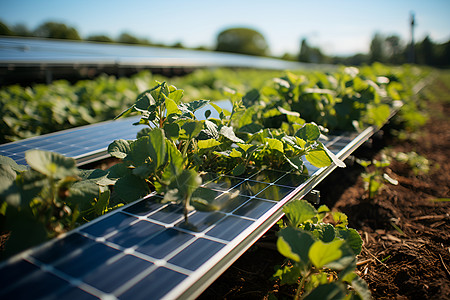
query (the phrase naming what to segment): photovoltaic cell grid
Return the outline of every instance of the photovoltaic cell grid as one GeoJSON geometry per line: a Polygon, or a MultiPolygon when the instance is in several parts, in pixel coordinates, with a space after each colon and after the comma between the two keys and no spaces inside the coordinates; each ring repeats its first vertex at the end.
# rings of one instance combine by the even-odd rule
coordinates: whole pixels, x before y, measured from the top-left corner
{"type": "Polygon", "coordinates": [[[132,126],[133,123],[138,122],[141,117],[137,116],[99,123],[87,126],[83,126],[40,136],[0,145],[0,155],[7,156],[13,159],[19,164],[26,165],[25,152],[32,149],[38,149],[56,152],[68,157],[75,158],[79,163],[91,154],[96,155],[105,151],[110,143],[118,139],[135,139],[137,132],[143,128],[142,126],[132,126]]]}
{"type": "MultiPolygon", "coordinates": [[[[309,165],[309,176],[272,170],[261,170],[247,178],[210,174],[203,175],[203,184],[197,192],[212,197],[220,209],[213,212],[192,211],[189,216],[189,224],[185,223],[182,209],[179,205],[159,203],[160,195],[151,195],[84,225],[60,238],[18,255],[3,264],[0,269],[0,299],[42,298],[51,299],[150,299],[188,297],[196,292],[185,293],[196,282],[203,279],[207,273],[249,236],[264,224],[289,201],[300,195],[304,196],[309,191],[300,192],[322,169],[313,168],[309,165]]],[[[330,150],[336,153],[353,142],[351,137],[330,137],[325,143],[330,150]]]]}

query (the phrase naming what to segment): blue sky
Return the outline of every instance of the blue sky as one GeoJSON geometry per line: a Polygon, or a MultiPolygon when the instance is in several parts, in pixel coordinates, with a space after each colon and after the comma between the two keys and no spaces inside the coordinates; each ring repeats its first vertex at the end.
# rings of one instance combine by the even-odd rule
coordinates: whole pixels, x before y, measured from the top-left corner
{"type": "Polygon", "coordinates": [[[410,39],[409,23],[410,13],[414,11],[416,18],[415,37],[418,42],[428,34],[434,42],[444,42],[450,39],[450,0],[380,0],[376,1],[350,0],[318,0],[314,1],[294,0],[251,1],[178,0],[143,1],[139,0],[0,0],[0,20],[9,25],[21,23],[32,29],[45,21],[54,21],[63,22],[76,28],[83,38],[91,34],[105,34],[114,38],[125,31],[154,42],[169,44],[180,42],[189,47],[205,46],[213,47],[219,32],[230,27],[241,26],[255,29],[263,34],[273,55],[281,55],[286,52],[294,54],[298,53],[301,39],[306,37],[310,45],[320,47],[326,54],[345,55],[368,51],[371,39],[376,32],[386,35],[397,34],[406,42],[410,39]]]}

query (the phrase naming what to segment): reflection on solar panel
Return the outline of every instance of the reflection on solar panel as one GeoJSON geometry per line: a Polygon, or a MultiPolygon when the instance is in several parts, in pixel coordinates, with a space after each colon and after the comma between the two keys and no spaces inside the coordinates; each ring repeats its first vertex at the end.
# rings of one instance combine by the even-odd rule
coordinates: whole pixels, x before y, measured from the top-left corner
{"type": "Polygon", "coordinates": [[[19,164],[26,165],[25,156],[25,151],[33,149],[38,149],[56,152],[68,157],[76,158],[78,165],[80,165],[109,156],[106,152],[108,145],[116,139],[135,139],[137,132],[144,127],[138,126],[132,126],[131,124],[137,122],[140,117],[131,117],[85,126],[79,127],[27,139],[0,145],[0,155],[7,156],[13,159],[19,164]]]}
{"type": "MultiPolygon", "coordinates": [[[[322,169],[310,168],[309,176],[273,170],[260,170],[247,178],[210,174],[205,175],[200,193],[205,192],[213,196],[220,209],[214,212],[190,212],[189,224],[185,223],[181,207],[171,204],[161,204],[156,201],[159,196],[153,194],[95,220],[57,239],[13,257],[0,267],[0,299],[9,299],[46,297],[50,299],[149,299],[195,298],[282,216],[283,205],[292,200],[302,198],[337,166],[333,165],[322,169]]],[[[375,128],[370,128],[354,138],[342,136],[332,137],[324,143],[343,160],[373,134],[375,128]]]]}

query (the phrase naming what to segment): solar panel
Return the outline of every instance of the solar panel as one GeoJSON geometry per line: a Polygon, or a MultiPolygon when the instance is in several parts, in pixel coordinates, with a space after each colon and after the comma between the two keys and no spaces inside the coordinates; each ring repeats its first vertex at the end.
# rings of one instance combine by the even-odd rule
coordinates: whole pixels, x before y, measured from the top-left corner
{"type": "Polygon", "coordinates": [[[108,121],[86,126],[83,126],[27,139],[0,145],[0,155],[7,156],[13,159],[19,164],[26,165],[25,156],[25,151],[33,149],[38,149],[56,152],[68,157],[76,159],[78,165],[82,165],[103,158],[109,157],[106,151],[109,144],[115,140],[120,139],[135,139],[137,132],[143,128],[142,126],[132,126],[131,124],[139,121],[140,116],[136,116],[112,121],[108,121]]]}
{"type": "MultiPolygon", "coordinates": [[[[251,176],[244,178],[226,175],[206,174],[201,188],[214,195],[214,199],[221,207],[218,211],[210,212],[191,211],[189,215],[189,224],[185,224],[181,207],[173,204],[162,204],[155,200],[160,196],[153,194],[112,212],[58,238],[16,256],[0,266],[0,299],[47,297],[51,299],[61,298],[68,299],[154,299],[195,298],[260,237],[281,218],[283,206],[290,201],[303,197],[335,168],[335,164],[321,169],[311,168],[309,176],[274,170],[258,170],[251,176]]],[[[370,127],[357,136],[331,137],[324,143],[343,160],[374,133],[375,128],[370,127]]]]}

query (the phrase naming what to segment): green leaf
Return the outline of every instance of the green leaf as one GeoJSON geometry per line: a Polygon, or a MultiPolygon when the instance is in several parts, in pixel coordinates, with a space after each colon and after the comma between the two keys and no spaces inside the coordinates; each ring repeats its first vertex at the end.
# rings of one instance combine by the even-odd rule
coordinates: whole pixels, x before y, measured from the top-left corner
{"type": "Polygon", "coordinates": [[[142,197],[150,193],[149,188],[145,180],[135,175],[130,174],[123,177],[119,178],[114,187],[114,191],[125,203],[129,203],[142,197]]]}
{"type": "Polygon", "coordinates": [[[94,198],[98,198],[100,190],[99,191],[99,186],[92,181],[86,181],[82,181],[76,182],[70,187],[69,192],[69,197],[65,200],[69,203],[71,203],[71,207],[78,207],[79,211],[84,211],[90,208],[94,198]]]}
{"type": "Polygon", "coordinates": [[[297,229],[290,227],[286,227],[280,231],[278,235],[277,246],[279,252],[286,257],[293,260],[297,262],[301,262],[305,266],[309,265],[310,260],[308,254],[310,248],[314,243],[314,239],[311,234],[305,231],[297,229]]]}
{"type": "Polygon", "coordinates": [[[158,168],[165,162],[166,154],[166,146],[164,134],[163,130],[159,128],[155,128],[149,133],[148,150],[149,155],[154,163],[156,168],[158,168]]]}
{"type": "Polygon", "coordinates": [[[197,144],[198,144],[199,149],[206,149],[221,145],[222,144],[218,141],[214,139],[209,139],[205,140],[199,140],[197,144]]]}
{"type": "Polygon", "coordinates": [[[254,145],[248,144],[237,143],[237,144],[239,147],[240,148],[245,152],[247,153],[247,152],[250,148],[254,147],[254,145]]]}
{"type": "Polygon", "coordinates": [[[106,212],[109,202],[110,196],[110,192],[108,189],[103,192],[101,192],[97,201],[94,207],[94,209],[97,215],[101,215],[106,212]]]}
{"type": "Polygon", "coordinates": [[[308,254],[311,261],[316,268],[321,268],[325,265],[334,261],[342,257],[342,252],[341,247],[344,242],[343,240],[336,240],[329,243],[325,243],[319,240],[314,243],[309,250],[308,254]]]}
{"type": "Polygon", "coordinates": [[[234,147],[229,154],[229,156],[235,158],[242,157],[242,152],[237,150],[234,147]]]}
{"type": "Polygon", "coordinates": [[[305,123],[294,135],[308,142],[312,142],[317,140],[320,136],[320,130],[318,126],[316,124],[312,123],[305,123]]]}
{"type": "Polygon", "coordinates": [[[189,140],[198,136],[198,135],[201,131],[203,128],[203,123],[199,121],[189,121],[185,123],[184,123],[181,128],[184,130],[184,137],[189,140]]]}
{"type": "Polygon", "coordinates": [[[351,281],[351,285],[355,292],[359,295],[362,300],[371,300],[372,298],[372,296],[369,288],[367,283],[362,279],[358,276],[357,276],[351,281]]]}
{"type": "Polygon", "coordinates": [[[122,159],[126,157],[130,151],[130,145],[128,141],[127,140],[119,139],[121,140],[116,140],[109,145],[108,148],[108,153],[112,156],[116,158],[122,159]]]}
{"type": "Polygon", "coordinates": [[[280,280],[280,284],[282,285],[287,284],[298,284],[298,280],[301,275],[301,269],[296,265],[292,266],[284,266],[276,271],[273,277],[280,280]]]}
{"type": "Polygon", "coordinates": [[[232,127],[224,126],[223,125],[220,129],[219,133],[224,136],[228,139],[236,143],[244,143],[244,141],[236,136],[234,132],[232,127]]]}
{"type": "Polygon", "coordinates": [[[266,142],[267,142],[270,149],[280,151],[278,152],[284,153],[283,143],[279,140],[270,138],[265,138],[266,142]]]}
{"type": "Polygon", "coordinates": [[[317,213],[316,209],[308,202],[304,200],[297,200],[289,203],[282,209],[288,219],[290,224],[294,227],[298,227],[307,221],[312,219],[317,213]]]}
{"type": "Polygon", "coordinates": [[[355,229],[351,228],[346,228],[344,229],[337,229],[337,236],[343,239],[352,250],[354,253],[354,255],[359,255],[362,249],[362,246],[363,242],[360,235],[359,234],[355,229]]]}
{"type": "Polygon", "coordinates": [[[177,89],[175,90],[170,92],[169,94],[169,98],[173,100],[176,104],[178,104],[180,103],[183,96],[184,91],[181,89],[177,89]]]}
{"type": "Polygon", "coordinates": [[[246,168],[244,164],[240,164],[236,165],[232,171],[232,174],[235,176],[239,176],[243,174],[245,172],[246,168]]]}
{"type": "Polygon", "coordinates": [[[165,105],[167,110],[167,114],[166,115],[168,116],[172,114],[181,114],[181,112],[177,105],[177,103],[173,100],[168,97],[165,96],[165,105]]]}
{"type": "Polygon", "coordinates": [[[55,178],[63,178],[63,177],[76,175],[78,171],[75,160],[72,158],[67,158],[60,154],[52,152],[39,150],[30,150],[25,152],[25,158],[29,166],[33,169],[47,176],[55,178]]]}
{"type": "Polygon", "coordinates": [[[28,169],[27,166],[17,164],[14,160],[9,157],[0,155],[0,165],[7,165],[11,167],[11,169],[17,172],[22,172],[27,170],[28,169]]]}
{"type": "Polygon", "coordinates": [[[176,123],[171,123],[167,124],[166,122],[163,127],[165,134],[165,136],[169,139],[174,140],[178,139],[180,132],[180,126],[176,123]]]}
{"type": "Polygon", "coordinates": [[[346,290],[344,286],[340,283],[338,282],[333,282],[321,285],[320,285],[309,293],[306,297],[303,298],[306,300],[343,300],[346,294],[346,290]]]}
{"type": "Polygon", "coordinates": [[[320,168],[329,166],[333,162],[331,158],[327,155],[326,151],[322,149],[318,149],[320,150],[314,150],[308,151],[308,152],[305,156],[306,160],[307,160],[314,166],[320,168]]]}

